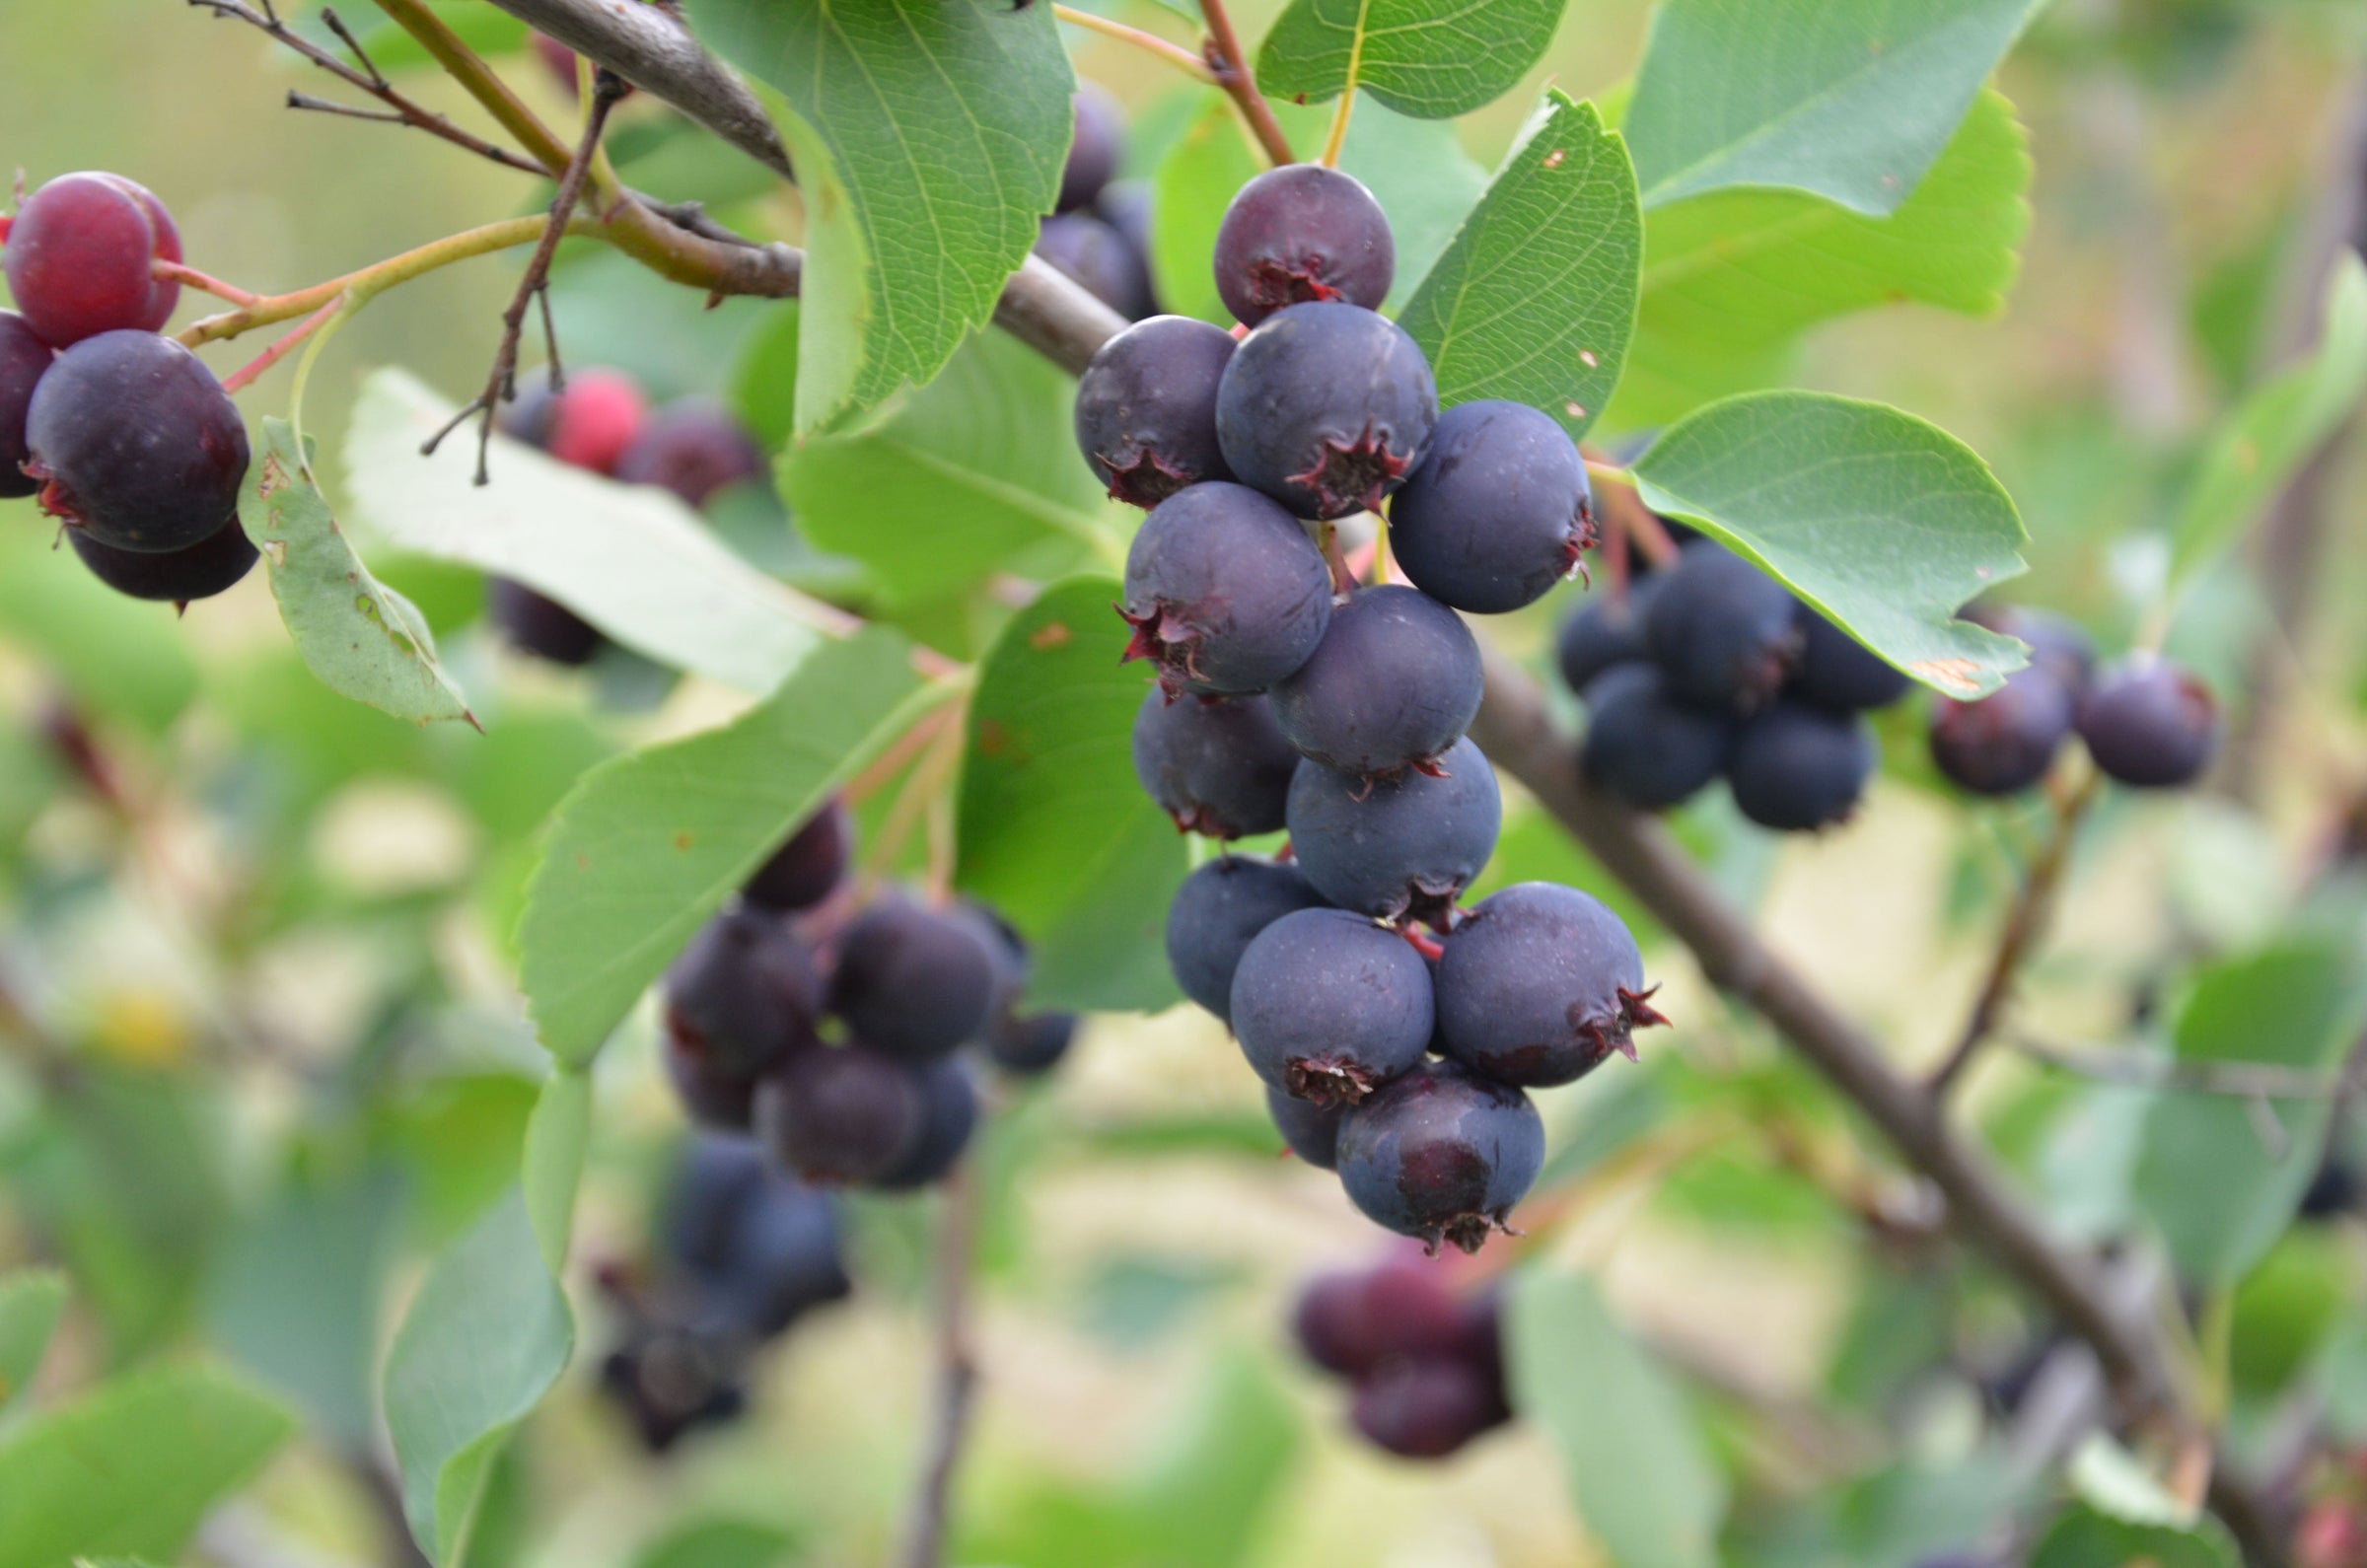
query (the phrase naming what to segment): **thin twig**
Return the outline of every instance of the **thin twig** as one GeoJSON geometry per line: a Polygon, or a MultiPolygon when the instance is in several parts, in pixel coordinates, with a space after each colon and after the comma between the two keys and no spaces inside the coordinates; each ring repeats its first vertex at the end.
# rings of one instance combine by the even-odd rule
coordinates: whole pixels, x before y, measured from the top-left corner
{"type": "Polygon", "coordinates": [[[1218,78],[1208,62],[1184,47],[1146,32],[1091,13],[1055,3],[1052,14],[1060,21],[1095,32],[1150,53],[1204,83],[1215,85],[1218,78]]]}
{"type": "Polygon", "coordinates": [[[968,1326],[968,1289],[977,1202],[972,1173],[967,1164],[958,1167],[944,1183],[936,1250],[937,1388],[928,1450],[920,1484],[911,1506],[900,1561],[904,1568],[937,1568],[944,1560],[952,1488],[968,1433],[977,1379],[968,1326]]]}
{"type": "Polygon", "coordinates": [[[272,343],[252,361],[222,381],[223,391],[234,394],[251,384],[335,316],[347,303],[347,297],[341,294],[323,305],[295,327],[272,343]]]}
{"type": "Polygon", "coordinates": [[[1277,166],[1291,163],[1297,160],[1270,107],[1257,87],[1223,0],[1202,0],[1202,12],[1209,29],[1205,59],[1216,84],[1233,99],[1269,160],[1277,166]]]}
{"type": "Polygon", "coordinates": [[[263,297],[219,280],[182,263],[158,258],[151,261],[151,277],[177,283],[241,306],[253,305],[263,297]]]}

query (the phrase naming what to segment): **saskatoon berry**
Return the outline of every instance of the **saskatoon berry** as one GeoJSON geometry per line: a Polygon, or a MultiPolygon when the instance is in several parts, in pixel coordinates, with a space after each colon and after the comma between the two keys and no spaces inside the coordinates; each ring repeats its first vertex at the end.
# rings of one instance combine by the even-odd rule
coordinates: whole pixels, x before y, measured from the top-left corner
{"type": "Polygon", "coordinates": [[[745,1138],[699,1135],[691,1140],[678,1167],[667,1200],[661,1232],[667,1253],[693,1279],[723,1300],[703,1318],[760,1336],[778,1332],[806,1309],[847,1295],[850,1286],[842,1264],[837,1211],[831,1199],[769,1166],[758,1144],[745,1138]]]}
{"type": "Polygon", "coordinates": [[[1806,831],[1839,821],[1854,809],[1879,758],[1873,734],[1861,715],[1839,714],[1787,698],[1748,721],[1737,738],[1727,773],[1736,805],[1747,819],[1774,830],[1806,831]]]}
{"type": "Polygon", "coordinates": [[[1270,1087],[1265,1092],[1268,1113],[1292,1153],[1309,1165],[1327,1171],[1335,1169],[1335,1148],[1339,1121],[1345,1109],[1344,1105],[1317,1105],[1270,1087]]]}
{"type": "Polygon", "coordinates": [[[1491,1079],[1518,1086],[1546,1087],[1574,1082],[1602,1063],[1614,1050],[1634,1058],[1633,1029],[1666,1021],[1649,1006],[1638,948],[1623,922],[1600,901],[1572,888],[1532,881],[1504,889],[1481,900],[1447,939],[1435,974],[1439,1032],[1449,1055],[1491,1079]]]}
{"type": "Polygon", "coordinates": [[[1356,1428],[1372,1443],[1390,1453],[1406,1459],[1429,1460],[1447,1457],[1484,1431],[1506,1420],[1501,1391],[1482,1369],[1461,1358],[1436,1357],[1393,1362],[1358,1379],[1351,1415],[1356,1428]]]}
{"type": "Polygon", "coordinates": [[[1286,797],[1299,756],[1276,720],[1274,707],[1265,696],[1168,698],[1154,686],[1138,709],[1132,733],[1132,757],[1136,776],[1146,793],[1176,821],[1179,830],[1226,839],[1279,830],[1284,824],[1286,797]]]}
{"type": "Polygon", "coordinates": [[[1390,503],[1390,543],[1397,562],[1416,588],[1458,609],[1483,613],[1509,612],[1535,602],[1577,568],[1582,552],[1594,542],[1590,487],[1578,448],[1555,420],[1526,404],[1494,399],[1461,403],[1440,413],[1428,455],[1390,503]]]}
{"type": "Polygon", "coordinates": [[[1121,613],[1134,631],[1124,657],[1153,659],[1163,688],[1170,693],[1258,693],[1296,671],[1312,655],[1329,621],[1332,584],[1327,565],[1300,523],[1268,498],[1242,485],[1210,481],[1182,490],[1152,510],[1129,546],[1121,613]]]}
{"type": "Polygon", "coordinates": [[[2157,658],[2140,656],[2104,672],[2078,703],[2077,729],[2098,768],[2107,776],[2127,786],[2150,788],[2186,785],[2201,774],[2216,749],[2219,732],[2217,706],[2208,688],[2187,670],[2157,658]]]}
{"type": "Polygon", "coordinates": [[[1239,321],[1254,326],[1282,308],[1305,302],[1339,301],[1377,311],[1394,280],[1395,247],[1390,225],[1370,190],[1350,176],[1319,165],[1295,164],[1271,170],[1253,178],[1234,196],[1221,221],[1213,257],[1214,278],[1224,303],[1239,321]]]}
{"type": "Polygon", "coordinates": [[[579,667],[590,663],[607,643],[603,633],[564,606],[512,579],[496,577],[487,580],[487,615],[505,640],[521,651],[562,666],[579,667]]]}
{"type": "Polygon", "coordinates": [[[1098,350],[1080,380],[1074,413],[1077,441],[1088,463],[1115,500],[1149,509],[1191,483],[1231,478],[1216,438],[1216,387],[1237,346],[1229,333],[1209,323],[1178,316],[1154,316],[1114,335],[1098,350]]]}
{"type": "Polygon", "coordinates": [[[988,1035],[986,1049],[989,1058],[1004,1071],[1024,1077],[1047,1073],[1063,1059],[1073,1042],[1079,1021],[1075,1014],[1060,1012],[1012,1016],[998,1023],[988,1035]]]}
{"type": "Polygon", "coordinates": [[[1561,624],[1556,646],[1557,666],[1565,683],[1572,692],[1583,692],[1596,677],[1615,666],[1649,659],[1642,630],[1649,604],[1666,577],[1658,574],[1631,579],[1624,594],[1612,593],[1592,599],[1561,624]]]}
{"type": "Polygon", "coordinates": [[[1114,97],[1095,83],[1083,83],[1072,99],[1074,128],[1057,197],[1056,210],[1065,213],[1093,202],[1111,180],[1120,160],[1124,128],[1123,113],[1114,97]]]}
{"type": "Polygon", "coordinates": [[[1176,981],[1190,1000],[1229,1024],[1233,980],[1243,953],[1260,932],[1287,913],[1324,906],[1324,900],[1296,866],[1229,856],[1208,862],[1186,877],[1171,903],[1166,924],[1166,951],[1176,981]]]}
{"type": "Polygon", "coordinates": [[[1088,212],[1063,212],[1042,220],[1035,252],[1131,321],[1153,314],[1151,279],[1146,258],[1116,228],[1088,212]]]}
{"type": "Polygon", "coordinates": [[[1241,341],[1219,384],[1217,419],[1221,448],[1233,474],[1307,518],[1334,518],[1380,507],[1384,497],[1422,462],[1439,412],[1431,371],[1420,350],[1400,327],[1369,310],[1350,304],[1316,303],[1292,306],[1275,314],[1241,341]]]}
{"type": "Polygon", "coordinates": [[[758,1081],[754,1098],[754,1129],[777,1161],[808,1180],[825,1183],[871,1182],[900,1170],[920,1146],[931,1121],[931,1098],[924,1078],[904,1062],[861,1043],[806,1050],[758,1081]]]}
{"type": "Polygon", "coordinates": [[[2299,1200],[2298,1213],[2304,1219],[2327,1219],[2350,1211],[2359,1204],[2360,1182],[2356,1170],[2340,1157],[2329,1154],[2299,1200]]]}
{"type": "Polygon", "coordinates": [[[659,1231],[667,1254],[693,1275],[720,1275],[729,1271],[739,1258],[739,1221],[768,1170],[757,1147],[749,1140],[699,1134],[684,1141],[667,1186],[659,1231]]]}
{"type": "Polygon", "coordinates": [[[1483,678],[1477,643],[1456,612],[1415,588],[1388,585],[1361,590],[1334,608],[1323,640],[1299,671],[1272,687],[1271,700],[1281,733],[1300,753],[1338,771],[1366,777],[1393,774],[1408,766],[1428,771],[1468,728],[1480,703],[1483,678]]]}
{"type": "Polygon", "coordinates": [[[1765,704],[1782,685],[1797,657],[1800,640],[1792,597],[1781,585],[1740,557],[1706,540],[1687,545],[1652,601],[1645,622],[1646,644],[1666,674],[1671,694],[1685,702],[1747,714],[1765,704]]]}
{"type": "Polygon", "coordinates": [[[625,1343],[608,1355],[601,1370],[604,1389],[624,1407],[643,1446],[653,1454],[664,1454],[694,1430],[733,1421],[746,1410],[746,1393],[737,1381],[728,1345],[711,1336],[676,1326],[636,1322],[625,1343]]]}
{"type": "Polygon", "coordinates": [[[1827,710],[1847,713],[1886,707],[1904,694],[1910,679],[1822,615],[1802,605],[1798,612],[1802,640],[1799,664],[1791,690],[1792,694],[1827,710]]]}
{"type": "Polygon", "coordinates": [[[570,373],[562,390],[553,391],[546,380],[532,387],[501,412],[497,422],[505,433],[539,449],[560,462],[603,474],[610,474],[640,433],[648,417],[647,401],[636,381],[621,371],[594,368],[570,373]]]}
{"type": "Polygon", "coordinates": [[[798,911],[817,905],[836,890],[845,876],[853,846],[853,825],[844,801],[834,798],[801,827],[752,876],[742,890],[743,898],[753,905],[777,911],[798,911]]]}
{"type": "Polygon", "coordinates": [[[863,1041],[883,1052],[908,1059],[942,1056],[977,1033],[988,1021],[999,990],[998,956],[972,920],[960,913],[940,913],[899,897],[885,897],[866,910],[843,933],[831,985],[831,1008],[863,1041]]]}
{"type": "Polygon", "coordinates": [[[1434,1250],[1442,1240],[1473,1252],[1533,1184],[1544,1157],[1542,1121],[1523,1091],[1474,1074],[1457,1061],[1426,1062],[1378,1090],[1343,1118],[1338,1145],[1338,1170],[1347,1194],[1363,1213],[1389,1230],[1423,1239],[1434,1250]]]}
{"type": "Polygon", "coordinates": [[[209,370],[179,344],[151,332],[120,329],[85,339],[61,354],[36,385],[28,413],[29,472],[42,481],[41,506],[116,549],[159,551],[186,548],[212,536],[233,516],[249,460],[248,438],[236,406],[209,370]]]}
{"type": "Polygon", "coordinates": [[[667,972],[663,986],[668,1028],[684,1045],[725,1074],[745,1077],[760,1073],[811,1042],[822,986],[806,944],[770,912],[740,907],[716,915],[701,928],[667,972]]]}
{"type": "Polygon", "coordinates": [[[751,437],[725,409],[710,400],[693,398],[678,401],[650,416],[614,463],[613,476],[622,482],[657,485],[670,491],[693,507],[700,507],[723,488],[764,476],[765,458],[751,437]]]}
{"type": "Polygon", "coordinates": [[[68,542],[87,567],[106,585],[132,598],[184,605],[223,593],[245,577],[258,556],[235,515],[206,539],[184,548],[161,552],[119,550],[100,542],[78,528],[65,531],[68,542]]]}
{"type": "Polygon", "coordinates": [[[26,418],[36,382],[53,361],[52,351],[36,334],[21,315],[0,311],[0,499],[33,495],[40,486],[22,470],[30,456],[26,441],[26,418]]]}
{"type": "Polygon", "coordinates": [[[684,1035],[670,1026],[663,1031],[663,1065],[668,1080],[690,1121],[701,1127],[725,1133],[746,1133],[753,1128],[753,1105],[758,1079],[722,1068],[707,1053],[703,1042],[684,1035]]]}
{"type": "Polygon", "coordinates": [[[1375,918],[1441,921],[1492,853],[1501,819],[1501,803],[1493,770],[1468,737],[1441,755],[1439,775],[1414,772],[1374,782],[1304,761],[1294,776],[1286,815],[1294,855],[1309,881],[1327,901],[1375,918]]]}
{"type": "Polygon", "coordinates": [[[968,1067],[958,1058],[943,1058],[917,1070],[924,1098],[924,1121],[910,1153],[878,1179],[878,1185],[889,1190],[909,1190],[938,1181],[951,1171],[966,1149],[977,1124],[978,1108],[976,1089],[968,1067]]]}
{"type": "MultiPolygon", "coordinates": [[[[1147,271],[1151,254],[1150,226],[1152,203],[1151,187],[1147,180],[1133,179],[1114,182],[1107,187],[1093,205],[1096,213],[1125,238],[1136,253],[1144,257],[1147,271]]],[[[1151,286],[1148,315],[1157,315],[1163,308],[1157,297],[1156,276],[1150,279],[1151,286]]]]}
{"type": "Polygon", "coordinates": [[[1323,1274],[1310,1281],[1300,1296],[1292,1323],[1301,1348],[1316,1365],[1343,1376],[1358,1377],[1395,1360],[1415,1357],[1453,1357],[1463,1353],[1468,1335],[1466,1308],[1444,1280],[1440,1264],[1396,1256],[1371,1268],[1323,1274]]]}
{"type": "Polygon", "coordinates": [[[1681,804],[1724,771],[1733,750],[1738,722],[1727,712],[1688,706],[1671,699],[1662,670],[1652,663],[1622,663],[1604,672],[1583,688],[1588,714],[1581,753],[1581,767],[1590,782],[1640,810],[1657,811],[1681,804]]]}
{"type": "Polygon", "coordinates": [[[50,346],[62,348],[112,329],[157,332],[172,315],[179,285],[151,277],[152,261],[181,259],[179,236],[168,213],[152,194],[130,180],[112,175],[84,173],[63,176],[46,183],[26,200],[10,228],[0,261],[18,308],[34,330],[50,346]]]}
{"type": "Polygon", "coordinates": [[[1230,1020],[1250,1064],[1267,1084],[1316,1105],[1354,1104],[1423,1059],[1436,1022],[1427,962],[1399,936],[1344,909],[1311,909],[1282,916],[1249,944],[1234,974],[1230,1020]]]}
{"type": "Polygon", "coordinates": [[[2074,720],[2073,700],[2049,670],[2035,664],[2009,676],[1998,690],[1969,703],[1945,698],[1934,706],[1929,729],[1929,748],[1938,771],[1962,788],[1980,795],[2007,795],[2029,788],[2044,778],[2074,720]]]}

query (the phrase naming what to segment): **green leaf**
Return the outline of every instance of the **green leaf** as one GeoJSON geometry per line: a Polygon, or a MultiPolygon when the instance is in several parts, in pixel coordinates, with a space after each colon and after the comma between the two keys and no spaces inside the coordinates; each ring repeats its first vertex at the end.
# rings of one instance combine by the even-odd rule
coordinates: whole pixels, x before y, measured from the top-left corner
{"type": "Polygon", "coordinates": [[[39,657],[45,677],[58,682],[80,710],[129,724],[150,735],[163,731],[187,705],[197,690],[196,667],[183,631],[169,608],[125,597],[102,585],[30,510],[0,505],[0,640],[39,657]]]}
{"type": "Polygon", "coordinates": [[[788,451],[780,465],[781,485],[802,533],[816,545],[865,563],[886,599],[904,604],[965,590],[1023,549],[1063,536],[1108,563],[1122,562],[1124,521],[1077,453],[1073,421],[1075,382],[1051,363],[1005,334],[988,334],[967,344],[942,375],[909,397],[891,419],[858,433],[812,437],[788,451]]]}
{"type": "Polygon", "coordinates": [[[1454,5],[1435,0],[1293,0],[1267,34],[1255,65],[1259,87],[1269,96],[1309,102],[1329,101],[1346,88],[1360,87],[1382,103],[1408,115],[1440,120],[1471,112],[1510,91],[1542,56],[1562,14],[1562,0],[1470,0],[1454,5]]]}
{"type": "Polygon", "coordinates": [[[772,1568],[786,1558],[796,1539],[774,1525],[740,1520],[713,1520],[687,1526],[645,1549],[636,1560],[634,1568],[772,1568]]]}
{"type": "Polygon", "coordinates": [[[1642,498],[1654,511],[1691,521],[1766,568],[1810,604],[1900,669],[1953,697],[1968,698],[1993,689],[2025,661],[2020,643],[1952,617],[1962,604],[2026,569],[2017,551],[2027,538],[2012,502],[1976,454],[1932,425],[1884,405],[1807,392],[1750,393],[1709,405],[1670,428],[1634,467],[1642,498]]]}
{"type": "Polygon", "coordinates": [[[971,705],[959,814],[959,887],[996,906],[1034,945],[1030,1000],[1038,1006],[1109,1010],[1161,1008],[1178,995],[1164,959],[1162,931],[1167,902],[1188,869],[1184,843],[1172,822],[1143,795],[1131,766],[1131,722],[1150,685],[1137,667],[1121,663],[1122,623],[1111,608],[1122,591],[1113,579],[1087,576],[1053,587],[1010,622],[984,660],[971,705]]]}
{"type": "MultiPolygon", "coordinates": [[[[2324,1096],[2253,1102],[2224,1096],[2169,1092],[2157,1097],[2146,1117],[2136,1176],[2137,1198],[2162,1233],[2183,1276],[2207,1286],[2231,1285],[2249,1271],[2287,1226],[2312,1176],[2331,1109],[2324,1096]]],[[[2344,950],[2330,943],[2296,940],[2206,967],[2197,974],[2174,1025],[2173,1049],[2180,1062],[2249,1061],[2309,1073],[2332,1071],[2360,1031],[2363,993],[2360,974],[2344,950]]]]}
{"type": "Polygon", "coordinates": [[[567,1258],[577,1190],[583,1171],[591,1121],[592,1088],[589,1072],[579,1066],[556,1067],[543,1086],[526,1129],[521,1171],[524,1200],[544,1266],[555,1278],[561,1274],[567,1258]]]}
{"type": "Polygon", "coordinates": [[[1053,205],[1069,137],[1073,79],[1049,6],[1011,7],[1006,0],[880,0],[854,7],[814,0],[690,0],[691,22],[710,47],[783,95],[777,116],[797,167],[808,224],[796,416],[801,433],[826,428],[850,410],[876,406],[900,386],[933,379],[966,336],[988,321],[1004,283],[1036,242],[1039,217],[1053,205]]]}
{"type": "Polygon", "coordinates": [[[1888,217],[1869,217],[1806,193],[1774,190],[1732,190],[1686,199],[1648,213],[1637,333],[1616,397],[1614,418],[1623,429],[1666,423],[1706,401],[1781,379],[1792,340],[1818,321],[1881,306],[1913,301],[1979,317],[2000,312],[2017,268],[2017,249],[2030,223],[2028,140],[2003,96],[1984,92],[1915,192],[1888,217]]]}
{"type": "Polygon", "coordinates": [[[77,1555],[127,1554],[172,1559],[214,1502],[245,1483],[291,1433],[294,1423],[276,1404],[217,1370],[193,1366],[168,1366],[124,1376],[28,1421],[0,1451],[0,1568],[52,1568],[77,1555]]]}
{"type": "Polygon", "coordinates": [[[555,1383],[573,1350],[574,1326],[565,1299],[543,1266],[523,1197],[515,1187],[469,1233],[437,1260],[392,1343],[384,1378],[384,1407],[401,1477],[404,1511],[414,1536],[433,1563],[451,1564],[464,1544],[492,1461],[514,1427],[530,1413],[555,1383]]]}
{"type": "Polygon", "coordinates": [[[341,694],[414,722],[459,719],[473,723],[463,696],[438,664],[432,637],[412,605],[374,579],[333,518],[287,421],[265,417],[263,447],[241,497],[240,521],[266,563],[273,595],[302,659],[323,682],[341,694]]]}
{"type": "Polygon", "coordinates": [[[473,485],[474,442],[456,436],[428,460],[418,454],[421,440],[451,417],[452,406],[405,372],[382,369],[364,382],[344,453],[356,526],[403,549],[513,577],[562,602],[615,640],[658,661],[753,693],[769,690],[822,641],[796,596],[734,556],[681,501],[657,487],[623,485],[557,463],[521,444],[497,438],[489,486],[473,485]]]}
{"type": "Polygon", "coordinates": [[[1590,1282],[1582,1276],[1532,1269],[1517,1275],[1509,1304],[1507,1349],[1516,1411],[1542,1427],[1560,1455],[1572,1500],[1583,1523],[1613,1563],[1634,1568],[1713,1568],[1719,1560],[1715,1542],[1727,1503],[1725,1483],[1679,1385],[1649,1352],[1626,1335],[1590,1282]]]}
{"type": "Polygon", "coordinates": [[[67,1301],[67,1284],[63,1275],[52,1269],[32,1268],[14,1271],[0,1278],[0,1410],[4,1410],[31,1383],[67,1301]]]}
{"type": "Polygon", "coordinates": [[[1771,4],[1764,0],[1665,0],[1657,9],[1624,122],[1644,202],[1650,208],[1728,185],[1801,188],[1872,216],[1892,212],[1917,187],[1987,78],[2043,0],[1819,0],[1815,5],[1771,4]]]}
{"type": "Polygon", "coordinates": [[[2050,1526],[2028,1559],[2029,1568],[2129,1568],[2140,1563],[2146,1568],[2242,1568],[2232,1541],[2215,1520],[2205,1520],[2190,1529],[2118,1520],[2084,1502],[2067,1508],[2050,1526]]]}
{"type": "Polygon", "coordinates": [[[1481,199],[1407,303],[1400,321],[1433,364],[1442,405],[1488,397],[1530,403],[1556,417],[1576,439],[1592,425],[1616,386],[1634,325],[1643,234],[1633,178],[1619,134],[1606,129],[1596,108],[1550,90],[1481,199]]]}
{"type": "Polygon", "coordinates": [[[2318,344],[2307,359],[2278,373],[2246,395],[2213,435],[2173,529],[2172,582],[2181,584],[2249,527],[2260,509],[2349,415],[2367,390],[2367,266],[2356,253],[2345,250],[2329,282],[2318,344]]]}
{"type": "Polygon", "coordinates": [[[696,928],[802,820],[946,689],[920,686],[901,637],[874,627],[849,640],[825,642],[774,693],[727,727],[612,759],[585,775],[559,807],[530,889],[519,935],[522,984],[542,1042],[562,1064],[584,1063],[696,928]]]}

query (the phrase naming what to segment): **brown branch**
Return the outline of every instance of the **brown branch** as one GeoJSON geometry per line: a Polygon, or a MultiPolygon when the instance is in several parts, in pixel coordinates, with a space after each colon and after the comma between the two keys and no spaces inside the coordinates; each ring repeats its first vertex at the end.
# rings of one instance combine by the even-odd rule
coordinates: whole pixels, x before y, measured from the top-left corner
{"type": "Polygon", "coordinates": [[[1201,11],[1210,31],[1204,57],[1218,86],[1232,98],[1269,160],[1277,166],[1297,161],[1268,104],[1257,87],[1223,0],[1202,0],[1201,11]]]}
{"type": "Polygon", "coordinates": [[[937,1387],[929,1445],[920,1483],[910,1510],[900,1561],[904,1568],[936,1568],[944,1561],[952,1487],[968,1430],[978,1376],[969,1339],[968,1299],[977,1202],[973,1173],[966,1162],[949,1176],[943,1187],[936,1255],[937,1387]]]}

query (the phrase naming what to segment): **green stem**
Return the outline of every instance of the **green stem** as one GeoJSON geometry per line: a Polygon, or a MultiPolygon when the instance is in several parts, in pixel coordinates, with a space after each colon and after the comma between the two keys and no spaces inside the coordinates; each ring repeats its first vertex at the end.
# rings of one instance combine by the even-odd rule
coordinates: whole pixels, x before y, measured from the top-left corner
{"type": "Polygon", "coordinates": [[[1206,84],[1216,85],[1218,78],[1207,62],[1182,46],[1138,29],[1063,5],[1054,4],[1053,13],[1059,21],[1098,33],[1148,52],[1206,84]]]}
{"type": "Polygon", "coordinates": [[[554,178],[567,167],[573,151],[523,103],[480,56],[476,55],[422,0],[375,0],[380,10],[421,44],[428,54],[496,119],[554,178]]]}

